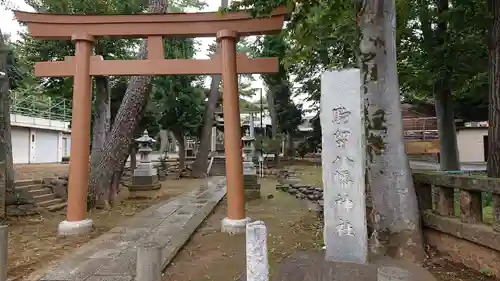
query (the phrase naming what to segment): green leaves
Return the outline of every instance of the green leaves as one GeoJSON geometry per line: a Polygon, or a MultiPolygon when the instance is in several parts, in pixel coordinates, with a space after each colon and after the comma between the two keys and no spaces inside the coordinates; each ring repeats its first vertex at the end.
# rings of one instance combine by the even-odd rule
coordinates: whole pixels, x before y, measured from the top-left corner
{"type": "MultiPolygon", "coordinates": [[[[193,136],[197,134],[199,126],[202,124],[203,116],[205,109],[205,92],[202,86],[201,76],[185,75],[167,76],[155,77],[153,81],[152,96],[152,106],[149,111],[153,112],[162,128],[167,129],[181,131],[188,135],[193,136]]],[[[164,41],[165,56],[170,59],[183,59],[192,58],[195,53],[195,44],[193,39],[173,39],[164,41]]]]}
{"type": "Polygon", "coordinates": [[[265,57],[275,56],[280,60],[279,73],[262,75],[265,84],[269,95],[274,98],[274,106],[276,111],[278,124],[281,131],[289,134],[293,134],[302,121],[302,109],[300,105],[296,105],[292,100],[292,86],[288,72],[284,65],[284,60],[286,57],[287,45],[283,35],[279,35],[275,36],[265,36],[260,43],[260,49],[255,51],[257,55],[265,57]]]}
{"type": "MultiPolygon", "coordinates": [[[[448,10],[439,12],[436,8],[436,1],[426,0],[396,0],[396,27],[399,78],[402,93],[407,101],[423,101],[432,102],[435,84],[446,75],[451,75],[451,85],[455,101],[463,104],[456,106],[456,117],[475,120],[487,120],[487,113],[486,109],[487,101],[487,35],[490,16],[486,0],[449,0],[448,10]],[[447,25],[447,32],[441,40],[436,33],[439,22],[447,25]]],[[[300,91],[308,94],[310,101],[319,101],[320,91],[319,75],[328,68],[357,67],[357,31],[356,16],[358,0],[340,0],[286,1],[282,0],[260,1],[243,0],[232,4],[232,9],[241,8],[251,8],[255,16],[264,15],[277,6],[284,5],[293,7],[290,20],[281,35],[285,44],[285,54],[281,59],[286,70],[295,77],[295,82],[301,85],[300,91]]],[[[265,49],[271,47],[272,42],[263,42],[265,49]]],[[[264,56],[272,56],[277,55],[271,51],[264,56]]]]}
{"type": "Polygon", "coordinates": [[[411,102],[416,101],[432,101],[435,88],[441,81],[448,80],[454,97],[456,117],[468,120],[487,120],[487,110],[480,109],[487,109],[487,33],[489,22],[489,16],[486,0],[449,0],[450,6],[441,13],[431,4],[435,1],[425,0],[407,1],[398,1],[400,10],[414,10],[418,13],[404,12],[408,26],[398,27],[400,43],[398,47],[398,66],[401,85],[405,98],[411,102]],[[444,34],[437,26],[441,23],[446,26],[444,34]]]}

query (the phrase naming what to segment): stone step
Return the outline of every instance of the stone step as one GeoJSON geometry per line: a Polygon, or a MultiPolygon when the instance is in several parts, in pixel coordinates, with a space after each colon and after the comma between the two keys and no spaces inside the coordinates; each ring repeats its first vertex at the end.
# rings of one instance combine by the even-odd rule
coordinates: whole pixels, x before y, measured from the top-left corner
{"type": "Polygon", "coordinates": [[[66,207],[67,205],[67,203],[65,202],[61,202],[63,203],[59,203],[47,206],[44,208],[51,212],[60,210],[66,207]]]}
{"type": "Polygon", "coordinates": [[[16,190],[22,190],[28,192],[30,192],[34,190],[38,190],[44,188],[44,186],[40,183],[36,184],[34,184],[18,186],[15,187],[16,190]]]}
{"type": "Polygon", "coordinates": [[[46,200],[48,201],[37,202],[37,205],[40,207],[46,207],[52,205],[61,203],[65,203],[63,199],[57,198],[56,199],[46,200]]]}
{"type": "Polygon", "coordinates": [[[57,198],[56,197],[55,194],[51,193],[47,194],[46,194],[34,196],[33,197],[36,203],[40,202],[44,202],[52,200],[57,198]]]}
{"type": "Polygon", "coordinates": [[[37,196],[49,194],[53,193],[51,192],[53,191],[49,188],[42,188],[38,189],[34,189],[29,191],[30,195],[35,196],[33,197],[37,196]]]}
{"type": "Polygon", "coordinates": [[[35,185],[41,184],[41,181],[37,180],[16,180],[14,186],[17,187],[22,187],[26,186],[35,185]]]}

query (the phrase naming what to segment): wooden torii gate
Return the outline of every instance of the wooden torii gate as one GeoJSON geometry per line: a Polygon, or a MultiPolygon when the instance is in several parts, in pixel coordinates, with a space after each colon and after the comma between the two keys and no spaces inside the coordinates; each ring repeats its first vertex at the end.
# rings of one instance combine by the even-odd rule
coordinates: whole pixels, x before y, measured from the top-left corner
{"type": "Polygon", "coordinates": [[[254,74],[259,73],[273,73],[278,71],[278,62],[276,58],[250,58],[236,52],[236,43],[241,36],[270,34],[280,32],[286,16],[286,10],[279,8],[270,17],[253,19],[245,12],[238,12],[223,14],[215,13],[184,13],[121,15],[63,15],[32,13],[15,11],[15,17],[21,22],[25,23],[31,36],[41,39],[62,40],[71,40],[75,42],[76,52],[74,57],[66,57],[64,61],[39,62],[35,64],[35,74],[40,77],[74,77],[73,98],[71,155],[70,159],[67,219],[59,224],[59,234],[70,234],[88,231],[92,226],[92,221],[88,219],[86,211],[88,187],[88,160],[90,152],[91,92],[91,76],[176,75],[208,75],[221,74],[223,79],[223,100],[226,164],[228,213],[224,220],[222,229],[229,232],[237,232],[244,229],[246,223],[243,180],[243,176],[238,88],[238,73],[254,74]],[[177,59],[165,60],[163,44],[163,37],[215,37],[220,42],[221,53],[208,60],[177,59]],[[103,36],[132,37],[147,38],[147,60],[104,60],[99,56],[92,56],[93,46],[96,37],[103,36]]]}

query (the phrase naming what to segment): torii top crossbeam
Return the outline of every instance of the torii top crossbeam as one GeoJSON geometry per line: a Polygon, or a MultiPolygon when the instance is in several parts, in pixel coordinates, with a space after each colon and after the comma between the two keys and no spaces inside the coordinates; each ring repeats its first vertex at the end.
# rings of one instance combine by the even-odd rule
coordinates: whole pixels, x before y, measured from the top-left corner
{"type": "Polygon", "coordinates": [[[272,13],[269,17],[252,19],[246,12],[237,12],[221,14],[217,12],[197,13],[140,14],[136,15],[66,15],[34,13],[14,11],[15,16],[18,20],[27,24],[29,33],[34,37],[42,39],[49,39],[70,40],[75,33],[85,33],[96,37],[103,36],[136,37],[161,36],[202,37],[214,37],[219,30],[228,29],[237,32],[239,36],[259,35],[276,33],[281,31],[286,15],[286,9],[281,8],[272,13]]]}
{"type": "MultiPolygon", "coordinates": [[[[111,76],[197,74],[205,75],[222,74],[221,57],[217,56],[209,60],[165,60],[163,49],[163,37],[200,37],[215,36],[220,30],[230,30],[236,33],[239,37],[243,36],[275,33],[281,31],[286,15],[286,9],[280,8],[266,18],[253,19],[245,12],[239,12],[222,14],[214,12],[208,13],[178,13],[156,14],[120,15],[67,15],[32,13],[17,11],[13,12],[18,20],[27,24],[28,30],[31,36],[42,39],[66,40],[75,39],[75,35],[82,34],[91,38],[104,36],[127,37],[137,37],[148,38],[148,56],[146,60],[103,60],[98,56],[92,57],[90,63],[90,76],[111,76]]],[[[271,73],[276,72],[278,63],[276,58],[261,58],[249,59],[243,54],[237,54],[237,72],[242,74],[271,73]]],[[[75,63],[73,57],[66,57],[64,61],[36,62],[35,67],[35,74],[40,77],[57,77],[74,76],[75,70],[75,63]]]]}

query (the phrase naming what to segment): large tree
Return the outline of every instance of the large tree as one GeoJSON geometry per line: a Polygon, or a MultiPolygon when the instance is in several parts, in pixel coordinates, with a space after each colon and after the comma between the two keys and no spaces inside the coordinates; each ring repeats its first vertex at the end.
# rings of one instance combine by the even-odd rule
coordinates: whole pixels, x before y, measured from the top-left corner
{"type": "MultiPolygon", "coordinates": [[[[328,68],[339,68],[357,66],[359,60],[362,73],[362,88],[366,103],[365,107],[368,144],[367,183],[374,198],[375,225],[373,251],[380,251],[398,258],[414,261],[421,261],[424,256],[424,252],[415,193],[404,146],[396,54],[396,45],[403,40],[396,40],[396,6],[394,0],[374,0],[352,1],[324,0],[312,2],[303,2],[295,6],[286,30],[291,50],[286,60],[299,81],[303,83],[304,92],[309,93],[312,100],[318,100],[320,91],[320,82],[317,75],[328,68]],[[360,32],[356,33],[356,20],[358,20],[360,32]],[[355,34],[361,34],[358,39],[355,34]],[[357,9],[353,9],[356,3],[357,9]]],[[[261,0],[256,1],[244,0],[234,5],[252,8],[257,14],[270,12],[272,8],[289,2],[284,0],[265,1],[261,0]]],[[[398,23],[405,26],[409,21],[402,20],[398,23]]]]}
{"type": "MultiPolygon", "coordinates": [[[[120,107],[114,120],[113,125],[104,145],[102,151],[98,156],[91,159],[91,172],[89,180],[89,187],[95,201],[90,203],[109,201],[107,189],[108,191],[114,173],[121,171],[129,154],[131,144],[141,118],[145,110],[147,102],[149,99],[151,84],[151,76],[134,76],[129,79],[128,86],[120,107]]],[[[205,3],[195,0],[175,1],[171,2],[164,0],[149,0],[147,11],[151,13],[166,13],[168,7],[176,12],[186,7],[203,7],[205,3]]],[[[143,40],[140,46],[136,59],[141,60],[147,58],[147,42],[143,40]]]]}
{"type": "Polygon", "coordinates": [[[448,114],[448,119],[452,120],[450,113],[463,120],[484,121],[487,117],[487,88],[488,80],[487,72],[488,58],[486,33],[489,27],[487,0],[462,0],[434,1],[426,0],[398,1],[402,17],[406,19],[404,25],[398,24],[399,43],[398,50],[398,63],[400,71],[401,85],[405,100],[412,103],[421,101],[433,103],[435,94],[438,99],[436,105],[443,105],[442,100],[452,100],[443,104],[449,108],[440,111],[448,114]],[[449,91],[449,96],[443,93],[449,91]],[[442,88],[449,88],[445,92],[442,88]]]}
{"type": "Polygon", "coordinates": [[[0,223],[4,223],[6,216],[6,205],[13,202],[8,201],[16,199],[14,191],[14,171],[12,153],[12,145],[10,119],[10,96],[9,81],[7,59],[10,50],[0,29],[0,170],[0,223]]]}
{"type": "Polygon", "coordinates": [[[362,74],[362,89],[365,100],[364,110],[367,139],[367,187],[373,196],[374,228],[372,236],[372,251],[415,262],[421,262],[425,258],[417,202],[403,138],[403,129],[396,58],[395,9],[395,0],[367,0],[362,2],[358,10],[360,34],[360,66],[362,74]]]}
{"type": "Polygon", "coordinates": [[[276,152],[275,155],[276,162],[279,158],[278,143],[280,144],[278,133],[281,133],[287,137],[288,143],[285,154],[291,157],[295,155],[294,151],[292,137],[295,135],[297,128],[302,122],[302,109],[300,105],[294,103],[292,99],[292,84],[290,80],[289,73],[285,67],[284,62],[286,55],[286,43],[283,35],[275,35],[271,36],[265,36],[262,41],[261,48],[255,52],[262,57],[278,57],[280,64],[277,74],[270,74],[262,75],[267,91],[267,96],[268,106],[270,113],[272,125],[272,136],[276,152]]]}
{"type": "Polygon", "coordinates": [[[202,123],[202,117],[205,109],[204,94],[204,89],[199,86],[193,86],[193,84],[198,78],[191,76],[165,76],[167,77],[156,78],[154,82],[153,92],[154,98],[158,108],[161,112],[158,122],[162,127],[172,132],[179,145],[179,172],[181,175],[185,168],[186,138],[189,137],[196,139],[199,127],[202,123]]]}
{"type": "Polygon", "coordinates": [[[489,151],[487,165],[488,176],[493,177],[500,177],[500,0],[489,0],[490,10],[492,14],[492,18],[490,30],[489,58],[489,100],[490,106],[489,110],[488,151],[489,151]]]}
{"type": "MultiPolygon", "coordinates": [[[[91,171],[89,179],[89,191],[92,193],[90,205],[94,205],[99,202],[99,204],[111,201],[109,190],[115,172],[120,171],[129,154],[131,144],[141,116],[149,97],[149,89],[151,80],[151,76],[134,76],[129,79],[128,86],[120,107],[113,123],[112,129],[103,146],[102,152],[91,159],[91,171]]],[[[166,0],[149,0],[148,12],[153,13],[165,13],[169,4],[166,0]]],[[[147,59],[147,44],[144,40],[140,46],[139,53],[137,59],[147,59]]]]}

